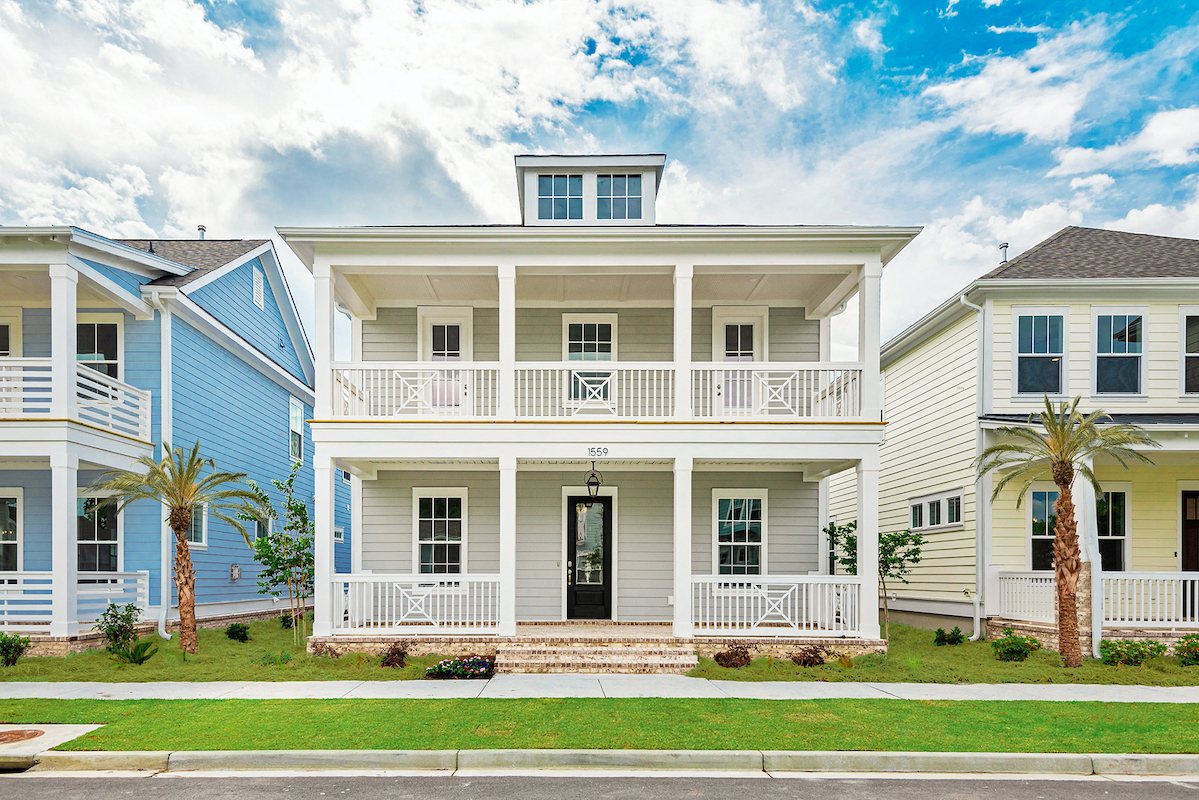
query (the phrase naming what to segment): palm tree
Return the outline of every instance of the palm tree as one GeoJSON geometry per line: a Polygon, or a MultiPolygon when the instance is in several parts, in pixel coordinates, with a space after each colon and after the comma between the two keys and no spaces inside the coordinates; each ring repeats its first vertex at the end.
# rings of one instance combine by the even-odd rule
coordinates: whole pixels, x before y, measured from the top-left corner
{"type": "Polygon", "coordinates": [[[1023,482],[1016,502],[1018,509],[1034,481],[1051,479],[1059,491],[1055,505],[1056,521],[1053,544],[1053,557],[1058,606],[1058,627],[1059,647],[1066,667],[1079,667],[1082,659],[1076,600],[1081,561],[1072,493],[1072,487],[1076,474],[1080,474],[1091,483],[1098,495],[1102,497],[1102,489],[1090,465],[1093,456],[1109,455],[1127,469],[1130,459],[1153,465],[1149,458],[1132,448],[1136,446],[1154,447],[1159,446],[1143,428],[1127,424],[1098,426],[1097,421],[1111,419],[1102,409],[1085,416],[1077,410],[1081,397],[1075,398],[1072,404],[1062,402],[1057,412],[1046,395],[1044,412],[1039,416],[1043,432],[1030,427],[1035,418],[1030,414],[1029,426],[1005,427],[996,430],[1003,440],[985,449],[974,463],[979,477],[996,469],[1003,472],[991,495],[992,503],[1013,480],[1023,482]]]}
{"type": "Polygon", "coordinates": [[[243,473],[217,472],[213,460],[200,457],[198,440],[188,455],[182,447],[173,449],[163,442],[163,458],[156,462],[150,455],[139,458],[134,464],[145,469],[144,475],[128,469],[105,472],[90,491],[109,494],[105,504],[116,505],[118,512],[139,499],[163,503],[168,509],[167,522],[176,536],[174,578],[177,590],[180,619],[180,648],[190,654],[198,654],[195,612],[195,578],[187,536],[196,510],[206,505],[215,518],[230,525],[242,535],[248,546],[252,545],[250,536],[235,515],[241,513],[255,519],[266,519],[258,496],[248,488],[238,488],[247,475],[243,473]],[[205,467],[213,471],[206,476],[201,475],[205,467]]]}

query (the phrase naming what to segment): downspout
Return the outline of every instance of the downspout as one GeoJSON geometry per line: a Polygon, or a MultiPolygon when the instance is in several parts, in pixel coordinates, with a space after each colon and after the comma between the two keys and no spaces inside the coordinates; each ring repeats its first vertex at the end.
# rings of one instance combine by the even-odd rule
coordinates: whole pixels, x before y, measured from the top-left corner
{"type": "MultiPolygon", "coordinates": [[[[968,641],[979,641],[982,632],[981,609],[982,589],[984,589],[982,539],[979,523],[981,516],[979,509],[982,484],[981,480],[976,480],[975,495],[975,560],[976,584],[973,596],[973,632],[968,641]]],[[[978,337],[977,358],[979,362],[983,362],[982,351],[984,308],[968,301],[964,293],[958,297],[962,306],[975,312],[978,316],[978,337]]],[[[978,391],[981,396],[983,390],[982,373],[983,364],[978,377],[979,384],[978,391]]],[[[982,434],[976,433],[976,437],[982,434]]],[[[969,594],[968,590],[963,592],[969,594]]]]}
{"type": "MultiPolygon", "coordinates": [[[[160,444],[162,448],[169,447],[173,436],[172,345],[171,313],[157,291],[151,293],[151,304],[160,314],[160,444]]],[[[172,542],[173,532],[169,530],[165,512],[160,527],[160,597],[157,634],[168,642],[172,637],[167,631],[167,618],[170,605],[170,580],[171,564],[168,544],[172,542]]]]}

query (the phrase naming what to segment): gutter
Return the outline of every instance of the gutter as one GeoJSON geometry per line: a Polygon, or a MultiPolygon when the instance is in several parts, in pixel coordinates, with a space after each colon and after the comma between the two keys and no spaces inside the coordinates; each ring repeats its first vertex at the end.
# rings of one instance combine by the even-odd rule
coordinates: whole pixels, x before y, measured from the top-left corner
{"type": "MultiPolygon", "coordinates": [[[[173,434],[172,338],[172,315],[162,298],[159,290],[152,290],[150,294],[151,305],[159,312],[160,324],[160,449],[169,450],[173,434]]],[[[165,512],[160,528],[160,598],[157,633],[162,638],[169,641],[171,637],[166,628],[170,599],[169,577],[171,570],[171,557],[169,543],[173,544],[173,530],[168,534],[167,516],[165,512]]],[[[163,511],[167,510],[163,503],[163,511]]]]}

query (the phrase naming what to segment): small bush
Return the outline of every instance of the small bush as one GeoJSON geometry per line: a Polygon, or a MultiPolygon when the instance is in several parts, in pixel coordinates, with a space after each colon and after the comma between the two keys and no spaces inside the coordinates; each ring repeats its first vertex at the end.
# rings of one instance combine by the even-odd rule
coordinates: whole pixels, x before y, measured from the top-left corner
{"type": "Polygon", "coordinates": [[[294,619],[290,613],[285,613],[279,617],[280,626],[284,629],[290,629],[294,627],[294,619]]]}
{"type": "Polygon", "coordinates": [[[391,644],[382,654],[382,662],[381,666],[393,668],[403,668],[406,664],[406,659],[412,643],[408,640],[401,640],[391,644]]]}
{"type": "Polygon", "coordinates": [[[1180,660],[1183,666],[1192,666],[1199,665],[1199,634],[1190,634],[1181,637],[1175,645],[1175,654],[1180,660]]]}
{"type": "Polygon", "coordinates": [[[19,658],[23,656],[31,647],[31,637],[23,637],[17,634],[12,634],[0,631],[0,663],[7,667],[15,666],[19,658]]]}
{"type": "Polygon", "coordinates": [[[939,628],[935,630],[934,641],[935,646],[945,646],[949,644],[949,636],[943,628],[939,628]]]}
{"type": "Polygon", "coordinates": [[[934,642],[935,646],[959,645],[965,642],[966,638],[959,627],[957,625],[947,634],[944,629],[938,628],[935,633],[934,642]]]}
{"type": "Polygon", "coordinates": [[[814,667],[822,665],[828,661],[837,657],[836,652],[822,645],[812,644],[800,648],[789,654],[789,658],[796,666],[805,667],[814,667]]]}
{"type": "Polygon", "coordinates": [[[108,643],[106,649],[111,653],[116,654],[120,651],[127,651],[132,648],[138,637],[136,628],[141,612],[135,604],[131,603],[124,606],[120,606],[111,602],[96,623],[96,630],[104,636],[108,643]]]}
{"type": "Polygon", "coordinates": [[[442,660],[436,665],[427,668],[425,678],[430,679],[484,679],[491,678],[494,673],[495,655],[469,655],[442,660]]]}
{"type": "Polygon", "coordinates": [[[1165,654],[1167,648],[1165,643],[1157,642],[1126,640],[1100,640],[1099,648],[1103,663],[1110,665],[1118,665],[1139,666],[1147,661],[1165,654]]]}
{"type": "Polygon", "coordinates": [[[714,659],[719,666],[726,668],[739,668],[750,665],[752,659],[747,648],[741,645],[730,645],[727,650],[715,654],[714,659]]]}
{"type": "Polygon", "coordinates": [[[292,660],[291,654],[284,651],[280,651],[277,653],[267,652],[259,659],[258,663],[264,666],[284,666],[292,660]]]}
{"type": "Polygon", "coordinates": [[[111,650],[114,659],[126,664],[140,665],[144,664],[158,652],[158,648],[151,639],[127,647],[111,650]]]}
{"type": "Polygon", "coordinates": [[[1002,637],[991,642],[992,647],[997,659],[1006,662],[1021,662],[1027,659],[1029,655],[1041,648],[1041,643],[1035,637],[1017,635],[1012,628],[1004,628],[1002,637]]]}
{"type": "Polygon", "coordinates": [[[233,623],[225,628],[225,634],[229,639],[243,643],[249,641],[249,625],[241,623],[233,623]]]}
{"type": "Polygon", "coordinates": [[[959,626],[955,626],[948,634],[947,641],[949,645],[959,645],[965,642],[966,638],[961,630],[959,626]]]}

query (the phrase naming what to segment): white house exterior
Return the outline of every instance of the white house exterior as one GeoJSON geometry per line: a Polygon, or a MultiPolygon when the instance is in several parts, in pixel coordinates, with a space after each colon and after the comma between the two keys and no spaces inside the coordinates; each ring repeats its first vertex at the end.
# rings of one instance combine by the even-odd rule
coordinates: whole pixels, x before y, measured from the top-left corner
{"type": "MultiPolygon", "coordinates": [[[[1195,598],[1199,583],[1199,298],[1199,241],[1070,227],[977,280],[882,348],[887,438],[881,450],[880,523],[884,531],[908,527],[925,532],[929,544],[908,585],[896,586],[891,608],[923,616],[928,624],[968,624],[976,599],[991,628],[1024,627],[1053,642],[1055,607],[1051,551],[1053,483],[1036,484],[1018,509],[1014,487],[989,504],[993,476],[976,481],[971,461],[995,440],[997,427],[1024,424],[1042,408],[1046,392],[1056,402],[1082,396],[1081,410],[1105,409],[1115,421],[1142,424],[1162,446],[1147,453],[1157,467],[1135,465],[1129,470],[1106,458],[1092,464],[1106,496],[1097,499],[1089,483],[1077,480],[1074,491],[1086,568],[1080,595],[1080,623],[1095,652],[1100,638],[1173,638],[1199,628],[1195,598]]],[[[847,475],[830,478],[830,515],[841,523],[854,517],[852,480],[847,475]]]]}
{"type": "Polygon", "coordinates": [[[394,637],[454,637],[501,646],[548,625],[558,632],[584,620],[615,636],[640,632],[697,649],[720,636],[786,642],[832,636],[860,649],[881,647],[871,569],[856,577],[819,575],[820,478],[849,467],[856,472],[865,563],[874,564],[880,412],[878,331],[880,271],[919,229],[845,226],[704,226],[655,224],[654,204],[665,156],[518,156],[516,162],[522,225],[278,229],[316,278],[315,518],[317,534],[314,645],[349,648],[394,637]],[[354,475],[352,569],[349,575],[333,575],[331,486],[338,468],[354,475]],[[860,352],[855,363],[829,363],[829,319],[855,293],[861,297],[860,352]],[[338,309],[352,318],[351,360],[333,361],[333,324],[338,309]],[[602,480],[593,502],[584,483],[593,463],[602,480]]]}

